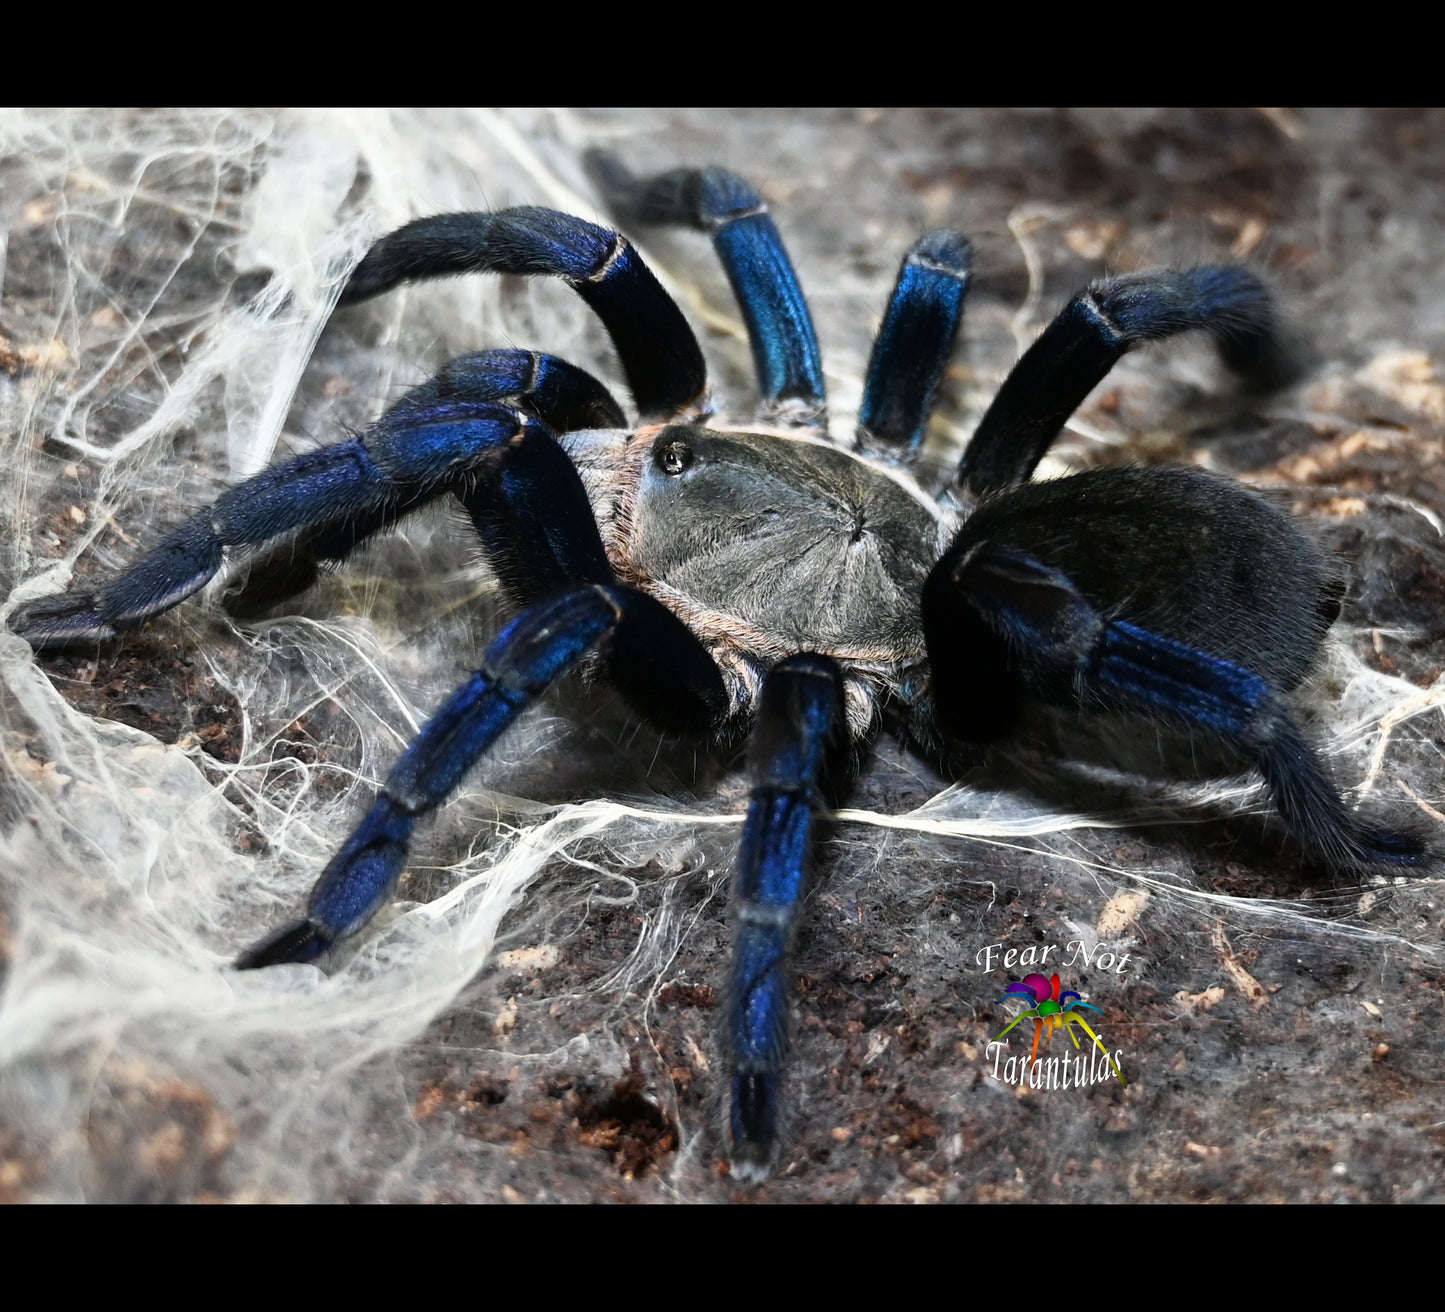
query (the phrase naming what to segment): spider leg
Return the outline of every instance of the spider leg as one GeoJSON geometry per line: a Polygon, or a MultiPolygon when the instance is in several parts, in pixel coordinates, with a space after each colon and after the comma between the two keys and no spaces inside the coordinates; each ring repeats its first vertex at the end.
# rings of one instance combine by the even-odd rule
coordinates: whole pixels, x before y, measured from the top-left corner
{"type": "Polygon", "coordinates": [[[667,418],[695,408],[705,392],[706,372],[700,348],[681,312],[624,236],[591,223],[541,207],[519,207],[491,213],[457,213],[417,219],[377,241],[354,271],[338,304],[353,305],[406,283],[473,272],[555,276],[565,281],[598,315],[614,343],[638,411],[645,418],[667,418]]]}
{"type": "Polygon", "coordinates": [[[757,191],[738,175],[719,168],[673,170],[651,178],[635,178],[614,156],[594,151],[587,158],[589,172],[615,214],[625,224],[690,227],[710,235],[745,320],[763,403],[780,421],[802,427],[826,429],[826,393],[818,341],[802,291],[779,233],[757,191]]]}
{"type": "MultiPolygon", "coordinates": [[[[445,702],[401,757],[376,802],[313,888],[306,916],[245,953],[236,965],[244,969],[315,958],[364,927],[390,896],[403,869],[414,822],[444,802],[504,729],[556,679],[589,652],[598,650],[619,690],[647,717],[664,728],[693,733],[716,727],[729,705],[720,672],[696,636],[657,600],[614,581],[577,471],[557,444],[538,427],[537,442],[521,431],[508,447],[510,461],[498,476],[463,493],[499,573],[520,595],[552,593],[525,610],[489,647],[480,669],[445,702]]],[[[449,424],[498,407],[457,405],[426,393],[413,409],[402,403],[404,434],[419,417],[438,428],[410,459],[434,461],[468,436],[449,424]]]]}
{"type": "Polygon", "coordinates": [[[1043,1029],[1043,1019],[1035,1017],[1035,1032],[1030,1063],[1037,1062],[1037,1053],[1040,1039],[1043,1029]]]}
{"type": "Polygon", "coordinates": [[[310,896],[306,915],[243,954],[236,964],[240,970],[314,959],[364,927],[389,899],[404,867],[415,822],[444,802],[505,729],[557,679],[590,651],[608,648],[619,663],[644,651],[650,654],[651,694],[663,700],[672,719],[698,726],[718,720],[727,702],[719,672],[691,632],[656,600],[623,585],[596,585],[568,591],[526,609],[489,647],[478,671],[452,694],[412,742],[391,773],[374,805],[321,875],[310,896]]]}
{"type": "Polygon", "coordinates": [[[870,454],[892,454],[908,463],[916,457],[936,403],[939,385],[955,342],[968,284],[972,247],[962,235],[946,228],[927,233],[905,255],[869,361],[858,422],[857,446],[870,454]]]}
{"type": "Polygon", "coordinates": [[[754,783],[735,875],[735,938],[726,1020],[732,1049],[729,1127],[734,1165],[744,1177],[761,1177],[771,1161],[778,1133],[781,1072],[787,1051],[791,991],[787,963],[798,920],[814,810],[820,805],[818,794],[829,751],[844,723],[841,674],[830,658],[800,654],[782,662],[766,677],[750,748],[754,783]]]}
{"type": "Polygon", "coordinates": [[[526,601],[569,584],[612,581],[589,503],[575,471],[536,412],[544,410],[564,424],[617,420],[619,411],[595,379],[553,357],[502,351],[455,360],[435,378],[406,395],[364,434],[267,469],[231,489],[95,594],[77,592],[39,599],[14,612],[10,627],[37,648],[106,640],[169,609],[204,587],[222,565],[224,549],[298,535],[295,560],[263,568],[256,584],[243,589],[243,600],[276,599],[314,576],[317,560],[334,559],[366,536],[446,491],[455,491],[479,520],[481,502],[504,502],[509,512],[483,537],[517,596],[526,601]],[[524,571],[513,542],[534,553],[524,571]]]}
{"type": "Polygon", "coordinates": [[[964,453],[957,476],[960,483],[979,496],[1025,482],[1072,413],[1126,352],[1141,344],[1194,330],[1206,330],[1216,339],[1225,363],[1251,386],[1262,389],[1283,385],[1298,374],[1298,363],[1287,346],[1266,288],[1254,275],[1239,267],[1202,266],[1183,270],[1158,269],[1098,280],[1074,298],[1018,361],[999,390],[964,453]]]}
{"type": "MultiPolygon", "coordinates": [[[[516,350],[493,350],[449,360],[430,380],[409,392],[392,414],[411,413],[424,423],[427,410],[456,402],[493,402],[522,410],[541,420],[554,435],[584,429],[625,427],[625,416],[602,384],[586,372],[552,355],[516,350]]],[[[226,598],[227,609],[242,618],[256,615],[314,585],[323,565],[342,560],[366,538],[397,523],[406,514],[435,498],[441,488],[426,482],[407,494],[401,493],[368,511],[300,533],[249,564],[244,579],[226,598]]],[[[504,517],[507,492],[491,495],[503,483],[513,494],[525,480],[544,487],[558,480],[550,472],[560,454],[551,443],[532,441],[509,453],[499,479],[485,478],[452,487],[497,560],[499,545],[488,526],[504,517]],[[547,464],[528,473],[527,465],[547,464]]],[[[569,580],[541,577],[530,586],[514,572],[508,583],[516,599],[525,603],[563,586],[569,580]]],[[[550,553],[539,553],[533,559],[546,562],[550,553]]]]}
{"type": "MultiPolygon", "coordinates": [[[[925,628],[929,608],[937,606],[943,580],[1002,645],[1006,674],[1042,700],[1057,706],[1121,711],[1212,733],[1251,757],[1264,778],[1282,820],[1300,842],[1336,869],[1418,864],[1426,858],[1426,846],[1413,834],[1387,832],[1359,822],[1346,808],[1316,753],[1299,733],[1270,682],[1244,666],[1127,621],[1103,615],[1066,572],[1015,547],[992,541],[957,542],[931,577],[925,596],[925,628]]],[[[951,652],[935,646],[930,633],[930,657],[936,669],[945,668],[951,652]]],[[[1216,617],[1226,629],[1228,616],[1221,610],[1216,617]]]]}

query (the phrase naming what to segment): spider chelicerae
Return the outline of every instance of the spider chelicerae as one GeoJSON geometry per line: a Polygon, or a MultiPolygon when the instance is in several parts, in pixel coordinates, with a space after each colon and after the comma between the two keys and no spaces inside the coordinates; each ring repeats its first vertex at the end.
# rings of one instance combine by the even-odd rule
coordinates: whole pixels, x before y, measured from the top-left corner
{"type": "Polygon", "coordinates": [[[584,298],[612,336],[638,417],[636,427],[597,379],[550,354],[501,349],[455,359],[356,438],[287,461],[232,489],[95,594],[72,592],[20,607],[10,624],[37,648],[97,643],[143,623],[200,590],[220,569],[227,548],[266,546],[240,589],[240,610],[269,608],[308,586],[326,565],[444,493],[460,501],[519,614],[403,754],[371,809],[321,875],[304,916],[241,956],[242,969],[314,960],[363,929],[397,887],[416,821],[441,805],[508,725],[566,670],[588,663],[662,729],[748,744],[754,783],[735,876],[735,943],[724,1009],[732,1167],[744,1179],[765,1175],[777,1149],[788,1038],[789,970],[816,814],[845,786],[853,750],[886,718],[923,753],[956,767],[1014,729],[1026,703],[1127,715],[1212,737],[1261,773],[1280,819],[1300,845],[1333,870],[1415,866],[1427,855],[1417,836],[1365,824],[1349,811],[1282,700],[1307,675],[1344,592],[1336,566],[1263,497],[1226,480],[1185,468],[1109,468],[1039,484],[1027,481],[1070,414],[1125,352],[1144,342],[1202,329],[1249,387],[1282,384],[1295,368],[1264,287],[1240,267],[1156,270],[1100,280],[1073,299],[1018,362],[978,427],[949,486],[934,494],[918,455],[959,325],[969,273],[969,243],[949,229],[926,233],[905,256],[874,345],[855,436],[845,443],[829,436],[819,345],[781,238],[753,188],[728,171],[685,169],[638,181],[609,157],[594,157],[593,173],[623,223],[687,225],[710,233],[747,322],[762,401],[761,421],[737,432],[709,424],[703,356],[683,316],[624,238],[587,221],[537,207],[419,219],[378,242],[353,274],[341,302],[355,303],[406,282],[477,271],[559,276],[584,298]]]}

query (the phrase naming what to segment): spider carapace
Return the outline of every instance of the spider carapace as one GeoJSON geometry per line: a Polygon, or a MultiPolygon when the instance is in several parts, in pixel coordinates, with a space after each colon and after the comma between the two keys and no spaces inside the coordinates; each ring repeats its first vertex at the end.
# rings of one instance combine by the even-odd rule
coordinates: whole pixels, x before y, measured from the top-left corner
{"type": "Polygon", "coordinates": [[[788,1040],[789,958],[803,896],[813,821],[837,762],[892,712],[910,740],[944,758],[1010,733],[1028,699],[1078,712],[1108,711],[1211,736],[1261,773],[1280,819],[1299,844],[1332,869],[1415,866],[1427,855],[1417,836],[1368,825],[1349,811],[1282,699],[1309,671],[1343,592],[1338,570],[1288,519],[1254,491],[1190,468],[1114,468],[1033,484],[1029,477],[1068,417],[1126,350],[1186,331],[1206,331],[1248,387],[1285,383],[1294,369],[1266,290],[1241,267],[1156,270],[1097,280],[1070,302],[1014,367],[968,445],[954,480],[936,496],[916,474],[919,450],[961,317],[971,249],[954,231],[928,232],[905,256],[872,351],[856,432],[844,443],[829,435],[819,346],[789,259],[756,191],[726,170],[679,170],[641,181],[600,155],[592,172],[623,224],[679,224],[709,233],[744,313],[762,396],[761,419],[750,432],[708,426],[703,356],[682,315],[623,236],[583,220],[537,207],[419,219],[377,242],[352,275],[343,305],[412,281],[476,271],[558,276],[585,298],[613,338],[638,419],[635,426],[596,378],[551,355],[503,349],[455,359],[358,437],[275,466],[229,491],[99,591],[46,598],[17,609],[11,626],[37,647],[96,643],[145,622],[202,588],[221,567],[226,548],[269,545],[239,599],[252,609],[285,599],[369,536],[444,493],[461,502],[519,613],[402,755],[372,807],[319,878],[304,916],[241,956],[241,968],[315,959],[363,929],[396,888],[416,821],[443,803],[506,727],[562,673],[586,660],[662,728],[727,742],[748,734],[753,787],[735,873],[733,954],[723,1027],[728,1056],[727,1128],[735,1177],[766,1175],[777,1151],[788,1040]]]}

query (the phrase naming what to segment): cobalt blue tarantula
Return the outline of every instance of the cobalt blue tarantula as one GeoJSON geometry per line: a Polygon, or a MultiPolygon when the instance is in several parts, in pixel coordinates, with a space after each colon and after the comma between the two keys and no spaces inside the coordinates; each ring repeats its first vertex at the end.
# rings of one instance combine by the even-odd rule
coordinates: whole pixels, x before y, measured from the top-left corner
{"type": "Polygon", "coordinates": [[[790,262],[756,192],[725,170],[681,170],[639,181],[606,156],[592,170],[623,224],[682,224],[709,232],[747,321],[764,415],[744,432],[709,425],[702,351],[680,312],[624,237],[589,222],[539,207],[418,219],[377,242],[352,275],[341,301],[351,305],[407,282],[478,271],[558,276],[586,300],[612,337],[638,417],[636,427],[597,379],[550,354],[498,349],[453,360],[354,439],[289,460],[235,487],[99,591],[46,598],[18,609],[11,626],[37,648],[97,643],[149,621],[199,590],[219,571],[227,548],[269,545],[241,587],[241,607],[259,610],[296,594],[365,539],[447,492],[461,502],[518,613],[400,758],[371,809],[320,876],[303,917],[241,955],[241,969],[314,960],[363,929],[397,888],[416,822],[442,804],[503,731],[564,672],[585,662],[660,728],[732,742],[747,734],[754,783],[735,874],[735,938],[724,1025],[729,1058],[727,1127],[735,1173],[750,1179],[766,1173],[778,1145],[789,1019],[789,950],[797,929],[815,814],[837,788],[852,751],[887,716],[926,754],[953,762],[1010,733],[1029,699],[1074,712],[1105,711],[1206,734],[1254,765],[1294,840],[1332,870],[1414,866],[1426,858],[1421,840],[1362,822],[1348,809],[1282,700],[1308,673],[1344,591],[1332,563],[1274,507],[1244,487],[1190,468],[1111,468],[1035,484],[1027,480],[1072,412],[1124,353],[1142,343],[1203,329],[1248,386],[1276,386],[1293,371],[1266,292],[1254,275],[1233,266],[1152,271],[1098,280],[1068,304],[1011,372],[966,448],[953,486],[932,496],[914,470],[959,324],[969,274],[970,244],[948,229],[925,234],[905,256],[872,351],[855,440],[829,435],[819,346],[790,262]]]}

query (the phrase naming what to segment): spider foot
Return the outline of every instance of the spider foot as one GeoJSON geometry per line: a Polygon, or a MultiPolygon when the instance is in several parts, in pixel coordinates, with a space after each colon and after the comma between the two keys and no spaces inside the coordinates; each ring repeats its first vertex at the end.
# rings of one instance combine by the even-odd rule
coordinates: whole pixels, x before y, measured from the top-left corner
{"type": "Polygon", "coordinates": [[[778,1079],[765,1072],[739,1073],[733,1076],[729,1123],[731,1146],[731,1174],[745,1184],[760,1183],[769,1177],[773,1163],[777,1139],[778,1117],[778,1079]]]}
{"type": "Polygon", "coordinates": [[[235,969],[248,970],[288,963],[306,963],[316,960],[332,946],[332,939],[314,922],[308,919],[298,921],[271,935],[241,955],[235,962],[235,969]]]}
{"type": "Polygon", "coordinates": [[[21,608],[10,619],[10,628],[38,649],[114,639],[119,629],[135,627],[175,606],[204,587],[221,567],[223,544],[211,523],[210,512],[203,512],[178,527],[151,552],[96,593],[72,593],[40,599],[21,608]]]}
{"type": "Polygon", "coordinates": [[[1403,825],[1399,829],[1388,830],[1366,825],[1360,827],[1358,836],[1360,846],[1373,863],[1402,866],[1417,866],[1427,864],[1438,855],[1422,833],[1403,825]]]}
{"type": "Polygon", "coordinates": [[[40,598],[20,607],[9,619],[9,628],[37,650],[85,643],[106,641],[116,636],[115,628],[99,610],[96,595],[88,593],[69,593],[40,598]]]}
{"type": "Polygon", "coordinates": [[[1378,872],[1381,867],[1414,868],[1428,864],[1436,855],[1421,831],[1407,822],[1386,826],[1369,823],[1356,817],[1345,804],[1319,756],[1287,716],[1277,712],[1269,717],[1255,749],[1256,758],[1281,817],[1306,849],[1311,851],[1336,871],[1358,873],[1378,872]]]}
{"type": "MultiPolygon", "coordinates": [[[[408,806],[383,792],[323,873],[311,895],[308,916],[281,929],[241,955],[234,968],[246,971],[286,963],[313,962],[368,923],[392,893],[400,877],[415,819],[408,806]]],[[[395,784],[403,766],[415,755],[414,750],[405,757],[390,782],[395,784]]]]}
{"type": "Polygon", "coordinates": [[[1331,829],[1308,819],[1303,824],[1313,826],[1301,832],[1302,841],[1318,858],[1337,871],[1353,875],[1379,874],[1390,869],[1405,871],[1425,867],[1433,863],[1439,855],[1422,831],[1407,820],[1387,827],[1358,821],[1346,811],[1346,819],[1331,829]]]}

